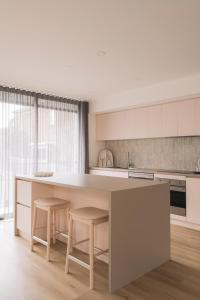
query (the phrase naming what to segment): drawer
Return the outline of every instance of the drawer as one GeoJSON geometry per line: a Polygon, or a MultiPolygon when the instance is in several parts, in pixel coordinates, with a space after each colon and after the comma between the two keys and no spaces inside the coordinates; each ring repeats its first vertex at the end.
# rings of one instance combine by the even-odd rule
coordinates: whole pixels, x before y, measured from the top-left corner
{"type": "Polygon", "coordinates": [[[32,186],[31,182],[29,182],[21,180],[17,180],[17,203],[19,203],[25,205],[29,207],[31,207],[32,197],[32,186]]]}
{"type": "Polygon", "coordinates": [[[20,204],[17,204],[17,229],[18,229],[24,233],[28,236],[30,237],[31,235],[31,208],[24,206],[20,204]]]}

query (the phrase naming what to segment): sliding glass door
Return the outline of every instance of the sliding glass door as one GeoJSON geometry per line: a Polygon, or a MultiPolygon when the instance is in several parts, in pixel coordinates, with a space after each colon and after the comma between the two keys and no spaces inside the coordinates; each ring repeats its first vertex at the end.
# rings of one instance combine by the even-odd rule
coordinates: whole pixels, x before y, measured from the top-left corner
{"type": "Polygon", "coordinates": [[[80,173],[85,172],[86,157],[85,136],[83,133],[83,122],[84,118],[81,113],[81,105],[85,103],[67,99],[55,100],[50,97],[46,97],[35,94],[20,92],[13,92],[8,89],[0,91],[0,217],[7,218],[13,215],[14,183],[14,175],[31,175],[36,171],[51,171],[58,175],[80,173]]]}

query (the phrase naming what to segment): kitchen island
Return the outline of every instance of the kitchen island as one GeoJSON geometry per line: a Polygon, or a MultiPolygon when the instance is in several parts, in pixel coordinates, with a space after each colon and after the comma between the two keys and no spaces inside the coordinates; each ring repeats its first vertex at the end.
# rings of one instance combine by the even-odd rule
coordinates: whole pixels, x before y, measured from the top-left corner
{"type": "MultiPolygon", "coordinates": [[[[104,249],[109,248],[109,256],[100,258],[109,263],[109,291],[113,292],[169,260],[170,254],[170,212],[169,187],[167,183],[163,183],[144,180],[136,180],[93,175],[67,175],[63,177],[54,177],[42,178],[31,176],[17,176],[15,180],[16,193],[15,202],[15,234],[30,239],[32,219],[32,208],[34,200],[41,197],[50,197],[52,196],[70,201],[71,208],[91,206],[109,210],[109,222],[99,225],[95,234],[95,242],[98,248],[104,249]]],[[[75,228],[75,236],[78,241],[81,238],[86,238],[88,233],[86,228],[76,225],[75,228]]],[[[60,211],[60,215],[57,219],[57,225],[61,231],[66,225],[66,218],[60,211]]],[[[45,222],[45,217],[42,212],[36,225],[44,231],[45,222]]],[[[88,248],[79,248],[85,252],[88,248]]]]}

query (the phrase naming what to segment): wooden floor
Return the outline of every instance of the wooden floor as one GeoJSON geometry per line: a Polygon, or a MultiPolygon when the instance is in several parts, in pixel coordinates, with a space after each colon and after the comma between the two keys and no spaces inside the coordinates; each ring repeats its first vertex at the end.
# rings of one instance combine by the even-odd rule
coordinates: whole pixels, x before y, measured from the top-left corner
{"type": "Polygon", "coordinates": [[[12,300],[16,299],[25,300],[69,300],[73,299],[86,300],[96,300],[105,299],[122,300],[126,299],[147,300],[166,300],[170,299],[191,300],[200,299],[200,232],[187,229],[172,225],[171,234],[172,232],[171,260],[160,267],[125,287],[113,295],[109,295],[107,291],[107,266],[103,263],[98,262],[96,268],[96,273],[95,277],[96,287],[94,291],[88,290],[88,285],[89,279],[87,270],[71,262],[71,274],[67,275],[63,273],[64,268],[65,248],[59,242],[52,252],[52,263],[47,263],[44,258],[44,246],[39,246],[34,254],[29,251],[29,244],[21,238],[13,236],[13,223],[8,222],[0,222],[0,300],[12,300]]]}

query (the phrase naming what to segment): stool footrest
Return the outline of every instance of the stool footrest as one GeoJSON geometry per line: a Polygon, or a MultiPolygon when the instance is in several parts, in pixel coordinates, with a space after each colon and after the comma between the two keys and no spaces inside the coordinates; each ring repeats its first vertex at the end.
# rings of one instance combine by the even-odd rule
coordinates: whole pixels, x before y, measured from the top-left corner
{"type": "Polygon", "coordinates": [[[62,232],[58,232],[58,234],[59,234],[65,238],[68,239],[69,237],[69,235],[62,232]]]}
{"type": "Polygon", "coordinates": [[[98,248],[94,247],[95,250],[99,252],[94,255],[96,257],[109,252],[109,250],[108,249],[102,250],[98,248]]]}
{"type": "Polygon", "coordinates": [[[89,270],[91,269],[89,264],[86,263],[75,257],[71,255],[68,255],[68,258],[73,261],[77,263],[83,267],[84,267],[89,270]]]}
{"type": "Polygon", "coordinates": [[[38,237],[34,236],[33,235],[32,239],[46,246],[48,245],[47,241],[44,240],[38,237]]]}
{"type": "Polygon", "coordinates": [[[89,241],[89,238],[86,238],[86,239],[73,243],[72,242],[72,246],[78,245],[85,242],[89,241]]]}
{"type": "Polygon", "coordinates": [[[66,238],[67,240],[69,237],[68,233],[65,233],[61,231],[56,230],[55,234],[53,235],[60,235],[66,238]]]}

